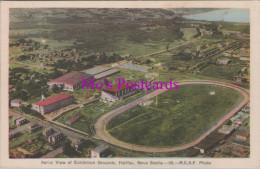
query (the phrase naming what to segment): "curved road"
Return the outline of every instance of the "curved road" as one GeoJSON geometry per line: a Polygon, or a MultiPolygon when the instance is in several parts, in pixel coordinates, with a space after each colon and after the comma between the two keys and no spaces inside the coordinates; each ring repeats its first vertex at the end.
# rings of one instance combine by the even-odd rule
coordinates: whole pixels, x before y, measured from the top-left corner
{"type": "Polygon", "coordinates": [[[99,137],[105,141],[111,144],[124,148],[137,151],[148,152],[168,152],[181,150],[189,148],[194,146],[204,139],[207,136],[216,129],[223,123],[230,118],[237,112],[246,105],[249,101],[249,95],[247,91],[240,87],[235,85],[221,82],[213,81],[185,81],[178,84],[181,85],[199,84],[214,85],[221,86],[225,87],[230,88],[238,92],[243,96],[243,100],[234,108],[229,112],[227,113],[218,121],[205,132],[198,138],[197,139],[190,142],[189,143],[178,146],[172,147],[156,147],[137,145],[132,144],[128,143],[118,140],[110,135],[106,129],[107,123],[113,118],[117,116],[122,113],[123,113],[139,104],[164,92],[168,90],[166,88],[155,90],[155,91],[148,94],[129,103],[113,110],[99,117],[95,123],[94,127],[97,135],[99,137]]]}

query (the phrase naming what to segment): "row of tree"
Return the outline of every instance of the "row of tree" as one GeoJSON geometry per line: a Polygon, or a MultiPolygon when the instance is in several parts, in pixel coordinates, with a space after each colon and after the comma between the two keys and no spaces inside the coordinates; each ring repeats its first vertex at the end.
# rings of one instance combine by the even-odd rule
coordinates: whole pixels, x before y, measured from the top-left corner
{"type": "Polygon", "coordinates": [[[67,72],[74,71],[79,71],[93,67],[96,65],[99,65],[111,63],[122,60],[121,56],[119,54],[115,54],[115,53],[109,56],[104,53],[99,53],[99,54],[88,56],[90,57],[84,57],[76,59],[78,60],[74,60],[64,59],[60,60],[50,65],[57,68],[67,69],[69,71],[67,72]]]}

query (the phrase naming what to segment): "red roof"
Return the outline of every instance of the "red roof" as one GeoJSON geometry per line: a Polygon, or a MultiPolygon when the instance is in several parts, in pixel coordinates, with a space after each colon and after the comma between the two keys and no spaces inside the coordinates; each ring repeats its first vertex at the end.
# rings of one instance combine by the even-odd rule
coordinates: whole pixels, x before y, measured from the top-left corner
{"type": "MultiPolygon", "coordinates": [[[[127,86],[126,84],[120,85],[120,89],[119,90],[119,86],[117,83],[116,85],[112,85],[112,89],[108,88],[110,89],[102,89],[105,91],[117,92],[127,88],[127,86]]],[[[128,86],[129,87],[131,88],[131,85],[128,86]]]]}
{"type": "Polygon", "coordinates": [[[35,102],[36,103],[32,103],[32,104],[37,105],[41,107],[44,107],[51,104],[58,102],[62,100],[68,99],[69,98],[73,96],[66,94],[58,94],[53,96],[52,96],[43,100],[35,102]]]}
{"type": "Polygon", "coordinates": [[[82,83],[82,78],[87,79],[91,78],[92,77],[94,76],[85,73],[77,72],[71,72],[69,73],[64,75],[49,82],[47,83],[63,83],[68,85],[72,85],[72,86],[77,84],[82,83]]]}

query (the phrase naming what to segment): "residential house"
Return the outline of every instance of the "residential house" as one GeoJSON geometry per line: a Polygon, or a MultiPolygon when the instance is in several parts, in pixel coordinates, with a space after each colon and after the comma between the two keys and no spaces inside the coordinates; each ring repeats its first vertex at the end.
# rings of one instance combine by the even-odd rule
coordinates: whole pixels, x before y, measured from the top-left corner
{"type": "Polygon", "coordinates": [[[11,107],[20,107],[22,102],[22,100],[18,99],[13,99],[15,100],[11,100],[11,107]]]}

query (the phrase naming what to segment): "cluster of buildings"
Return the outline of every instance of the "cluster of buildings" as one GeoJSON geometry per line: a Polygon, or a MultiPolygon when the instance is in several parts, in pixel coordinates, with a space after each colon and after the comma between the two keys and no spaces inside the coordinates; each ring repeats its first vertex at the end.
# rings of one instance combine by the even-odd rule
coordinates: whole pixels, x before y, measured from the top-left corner
{"type": "Polygon", "coordinates": [[[237,139],[244,142],[248,141],[249,137],[249,129],[248,128],[244,128],[243,126],[243,128],[241,127],[236,134],[235,138],[236,136],[236,140],[237,139]]]}
{"type": "Polygon", "coordinates": [[[236,128],[232,125],[223,125],[222,128],[219,129],[218,132],[223,134],[227,135],[234,131],[235,129],[236,128]]]}
{"type": "MultiPolygon", "coordinates": [[[[119,70],[117,70],[112,67],[100,66],[98,66],[93,68],[85,70],[82,72],[71,72],[50,81],[47,84],[49,88],[53,88],[55,85],[60,88],[61,88],[66,91],[74,91],[79,89],[82,88],[82,79],[84,79],[88,82],[93,78],[96,80],[112,75],[119,72],[119,70]]],[[[58,94],[47,98],[45,98],[42,96],[41,100],[33,103],[31,109],[35,110],[43,115],[57,110],[67,106],[73,103],[75,101],[74,100],[73,96],[66,94],[58,94]]],[[[115,102],[119,100],[131,91],[126,88],[126,86],[119,90],[118,89],[117,91],[115,86],[110,90],[103,90],[102,93],[102,100],[106,100],[108,101],[115,102]]],[[[19,107],[22,105],[23,101],[19,99],[15,99],[10,101],[11,107],[19,107]]],[[[77,121],[80,117],[75,118],[68,121],[68,124],[72,124],[76,118],[77,121]]]]}
{"type": "Polygon", "coordinates": [[[250,50],[249,49],[241,48],[240,51],[240,55],[239,53],[240,57],[240,60],[245,61],[250,61],[250,50]]]}
{"type": "Polygon", "coordinates": [[[231,124],[232,125],[223,125],[222,128],[219,129],[218,132],[224,134],[228,135],[229,134],[234,131],[245,122],[245,120],[249,118],[249,114],[245,113],[241,111],[237,113],[237,114],[230,118],[231,124]]]}
{"type": "Polygon", "coordinates": [[[250,140],[249,133],[249,129],[246,120],[249,118],[250,106],[248,103],[242,110],[232,117],[230,119],[227,123],[217,130],[217,131],[213,132],[204,139],[198,144],[194,147],[195,149],[199,150],[200,154],[205,154],[212,157],[216,154],[221,154],[221,151],[218,149],[224,149],[230,145],[230,144],[234,144],[244,148],[249,148],[249,138],[250,140]],[[230,136],[231,135],[232,135],[229,140],[225,139],[230,136]]]}

